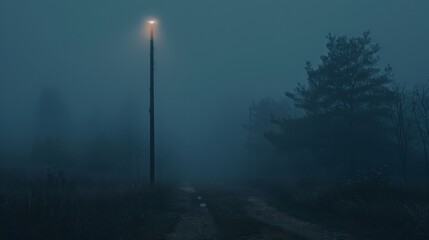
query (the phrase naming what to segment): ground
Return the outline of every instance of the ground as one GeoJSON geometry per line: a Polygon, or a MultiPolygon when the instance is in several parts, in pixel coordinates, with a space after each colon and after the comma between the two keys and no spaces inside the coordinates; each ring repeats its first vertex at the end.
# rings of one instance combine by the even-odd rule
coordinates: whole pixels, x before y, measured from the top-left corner
{"type": "Polygon", "coordinates": [[[188,183],[165,185],[160,184],[154,188],[138,185],[128,188],[122,184],[85,182],[72,184],[67,182],[21,179],[0,181],[0,239],[84,240],[88,239],[119,240],[135,240],[139,239],[152,240],[212,240],[258,239],[313,240],[350,240],[354,239],[377,240],[428,239],[427,222],[429,214],[426,198],[419,196],[412,198],[410,193],[406,195],[392,191],[383,192],[378,188],[369,194],[366,187],[363,195],[356,189],[349,186],[346,192],[337,191],[326,196],[320,194],[309,199],[298,197],[299,193],[269,185],[195,185],[188,183]],[[414,198],[420,199],[413,205],[414,198]]]}
{"type": "Polygon", "coordinates": [[[322,240],[327,239],[332,240],[339,239],[344,240],[353,238],[349,235],[332,229],[327,230],[314,224],[297,219],[284,212],[279,211],[264,200],[265,193],[253,188],[240,186],[240,187],[229,186],[215,187],[194,187],[188,183],[182,183],[175,193],[175,202],[171,203],[179,216],[179,219],[172,233],[165,234],[164,238],[168,240],[199,240],[222,239],[228,240],[239,239],[277,239],[294,240],[313,239],[322,240]]]}

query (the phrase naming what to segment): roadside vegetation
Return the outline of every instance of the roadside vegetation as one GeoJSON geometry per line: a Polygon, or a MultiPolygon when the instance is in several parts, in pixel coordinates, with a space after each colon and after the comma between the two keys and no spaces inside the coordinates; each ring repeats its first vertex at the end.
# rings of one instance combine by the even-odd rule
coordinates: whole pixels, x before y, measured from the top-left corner
{"type": "Polygon", "coordinates": [[[169,187],[161,187],[154,189],[142,186],[133,186],[126,183],[76,180],[75,181],[56,176],[49,176],[45,178],[29,178],[22,176],[12,176],[2,171],[0,183],[0,239],[39,239],[43,240],[56,239],[155,239],[162,236],[161,233],[171,231],[178,219],[174,215],[162,219],[162,224],[159,223],[163,211],[168,207],[167,201],[172,191],[169,187]]]}
{"type": "Polygon", "coordinates": [[[285,100],[278,101],[267,98],[252,104],[249,113],[250,119],[246,129],[249,134],[248,145],[250,170],[248,175],[255,176],[253,184],[260,184],[279,197],[277,204],[298,216],[311,219],[331,227],[338,226],[353,232],[362,239],[429,239],[429,165],[428,160],[429,124],[429,85],[426,81],[413,86],[406,86],[401,79],[395,79],[394,70],[388,65],[380,66],[380,46],[371,39],[369,32],[365,32],[361,36],[353,37],[327,35],[327,54],[320,56],[320,63],[314,67],[309,61],[305,67],[308,81],[299,83],[295,90],[286,92],[285,100]]]}

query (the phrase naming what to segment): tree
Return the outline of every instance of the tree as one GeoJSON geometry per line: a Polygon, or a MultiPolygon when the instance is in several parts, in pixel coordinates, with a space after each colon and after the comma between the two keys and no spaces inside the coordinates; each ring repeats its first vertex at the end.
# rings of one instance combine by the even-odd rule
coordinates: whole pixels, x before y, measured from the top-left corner
{"type": "Polygon", "coordinates": [[[272,125],[273,118],[284,117],[290,117],[291,113],[287,99],[281,100],[276,101],[270,98],[265,98],[255,103],[253,101],[249,109],[250,112],[249,117],[249,124],[244,126],[248,131],[250,126],[252,133],[258,138],[257,141],[266,141],[263,136],[268,131],[272,130],[274,126],[272,125]]]}
{"type": "Polygon", "coordinates": [[[329,54],[321,56],[322,63],[314,70],[310,62],[307,62],[306,69],[308,77],[308,85],[299,84],[294,93],[287,92],[286,95],[293,99],[298,107],[303,108],[310,115],[320,115],[328,117],[339,117],[344,119],[352,125],[357,121],[364,118],[381,116],[385,114],[388,103],[392,96],[392,93],[388,86],[392,79],[391,67],[387,66],[384,71],[380,70],[377,66],[379,60],[378,53],[380,49],[379,45],[372,42],[368,32],[364,32],[362,37],[347,38],[346,36],[337,37],[330,35],[327,36],[328,41],[327,46],[329,54]]]}
{"type": "Polygon", "coordinates": [[[413,117],[413,111],[410,97],[410,93],[406,91],[404,86],[396,84],[394,88],[394,100],[390,107],[390,117],[392,124],[394,132],[395,140],[399,157],[403,177],[406,184],[408,181],[407,168],[408,170],[408,161],[409,145],[414,118],[413,117]]]}
{"type": "Polygon", "coordinates": [[[67,106],[65,102],[62,97],[56,89],[52,88],[43,88],[39,97],[38,102],[38,108],[37,112],[38,122],[38,135],[41,137],[52,137],[57,138],[66,134],[68,129],[70,126],[68,110],[67,106]]]}
{"type": "Polygon", "coordinates": [[[273,118],[286,117],[290,115],[289,103],[285,99],[276,101],[270,98],[264,98],[255,103],[253,100],[249,108],[249,123],[243,126],[248,132],[248,140],[247,145],[249,157],[248,162],[248,167],[251,174],[259,174],[263,171],[264,161],[261,161],[267,159],[272,151],[272,147],[265,137],[265,133],[272,131],[276,127],[273,123],[273,118]]]}
{"type": "Polygon", "coordinates": [[[419,136],[423,148],[425,167],[425,171],[428,179],[427,183],[429,187],[429,159],[428,155],[429,133],[429,90],[428,86],[424,85],[417,85],[413,87],[412,96],[412,109],[414,120],[419,136]]]}
{"type": "MultiPolygon", "coordinates": [[[[295,105],[306,112],[305,118],[310,118],[315,125],[312,137],[319,140],[312,140],[312,148],[321,150],[327,158],[333,158],[335,154],[337,159],[348,158],[350,169],[356,169],[356,159],[358,154],[362,155],[361,160],[368,157],[362,157],[382,151],[380,147],[370,143],[381,142],[383,127],[382,120],[388,116],[388,110],[394,94],[389,86],[392,80],[392,69],[388,65],[383,71],[378,67],[380,46],[372,41],[369,32],[364,32],[362,36],[349,38],[345,36],[327,36],[327,44],[328,54],[321,56],[321,64],[314,68],[309,61],[306,65],[307,84],[299,84],[294,92],[287,92],[286,95],[295,101],[295,105]]],[[[284,121],[277,124],[287,124],[284,121]]]]}
{"type": "Polygon", "coordinates": [[[38,99],[37,120],[37,136],[33,144],[33,157],[36,162],[45,162],[50,175],[53,168],[57,168],[66,162],[67,157],[64,140],[65,135],[70,132],[70,123],[67,105],[57,90],[53,88],[43,88],[38,99]]]}

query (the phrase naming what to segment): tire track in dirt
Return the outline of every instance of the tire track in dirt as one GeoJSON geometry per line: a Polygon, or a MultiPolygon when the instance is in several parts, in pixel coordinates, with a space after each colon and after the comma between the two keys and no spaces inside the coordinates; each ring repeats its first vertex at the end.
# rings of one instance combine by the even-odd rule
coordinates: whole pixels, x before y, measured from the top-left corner
{"type": "Polygon", "coordinates": [[[295,218],[285,213],[279,211],[262,200],[254,196],[249,196],[247,200],[247,204],[246,208],[248,215],[260,221],[273,226],[279,227],[284,230],[305,238],[309,240],[351,240],[353,239],[350,235],[343,233],[331,230],[324,229],[318,225],[303,221],[295,218]]]}
{"type": "Polygon", "coordinates": [[[247,201],[247,197],[255,192],[247,187],[237,186],[211,186],[202,188],[203,195],[207,201],[209,210],[211,211],[217,230],[218,239],[227,240],[304,240],[304,239],[284,230],[279,227],[268,224],[254,218],[247,213],[246,209],[247,201]]]}

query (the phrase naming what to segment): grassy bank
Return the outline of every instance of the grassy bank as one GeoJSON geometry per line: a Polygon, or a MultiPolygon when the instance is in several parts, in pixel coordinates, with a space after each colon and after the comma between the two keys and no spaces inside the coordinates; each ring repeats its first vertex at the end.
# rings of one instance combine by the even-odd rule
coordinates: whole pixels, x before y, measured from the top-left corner
{"type": "Polygon", "coordinates": [[[408,239],[412,240],[429,239],[429,197],[426,193],[408,189],[384,182],[369,180],[368,181],[350,182],[323,188],[319,186],[300,188],[299,184],[293,187],[275,186],[264,186],[274,197],[270,200],[273,205],[300,219],[317,223],[327,228],[339,229],[350,233],[358,239],[375,239],[379,240],[386,239],[392,240],[399,239],[403,240],[408,239]]]}

